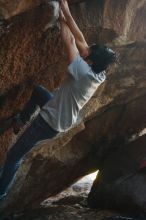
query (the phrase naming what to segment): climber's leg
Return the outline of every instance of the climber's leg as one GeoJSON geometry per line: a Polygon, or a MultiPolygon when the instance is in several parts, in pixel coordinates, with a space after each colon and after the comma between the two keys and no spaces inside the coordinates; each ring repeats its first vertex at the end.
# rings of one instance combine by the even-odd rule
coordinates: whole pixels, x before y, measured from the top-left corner
{"type": "Polygon", "coordinates": [[[24,108],[21,112],[20,114],[16,115],[14,119],[13,120],[13,130],[15,134],[17,134],[21,128],[22,127],[23,127],[26,122],[29,121],[31,116],[35,111],[38,106],[41,108],[49,101],[53,98],[53,94],[46,89],[42,86],[38,85],[40,86],[36,86],[32,93],[30,100],[27,102],[24,108]]]}
{"type": "Polygon", "coordinates": [[[38,87],[37,85],[32,93],[31,97],[27,104],[26,104],[24,108],[20,114],[20,118],[21,120],[24,124],[29,120],[31,116],[35,111],[38,105],[41,108],[51,99],[53,98],[53,94],[46,89],[42,86],[39,85],[38,87]]]}
{"type": "Polygon", "coordinates": [[[16,172],[20,165],[25,154],[31,150],[36,143],[37,142],[45,139],[52,138],[57,135],[58,132],[52,129],[44,120],[40,115],[38,115],[31,125],[11,148],[8,153],[1,177],[0,178],[0,197],[1,197],[7,193],[11,186],[13,182],[15,175],[16,172]]]}

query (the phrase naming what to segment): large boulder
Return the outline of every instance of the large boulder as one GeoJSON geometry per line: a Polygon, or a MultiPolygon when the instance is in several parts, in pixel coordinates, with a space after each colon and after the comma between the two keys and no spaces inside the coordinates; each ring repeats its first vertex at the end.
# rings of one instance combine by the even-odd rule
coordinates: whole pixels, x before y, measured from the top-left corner
{"type": "Polygon", "coordinates": [[[146,153],[146,134],[144,136],[137,139],[137,140],[126,145],[123,148],[115,150],[115,152],[113,152],[105,159],[100,168],[100,172],[97,178],[94,183],[88,198],[88,202],[89,206],[93,208],[97,208],[108,209],[108,208],[121,210],[137,214],[140,213],[146,213],[146,153]]]}
{"type": "MultiPolygon", "coordinates": [[[[75,129],[61,135],[51,141],[47,140],[40,144],[29,153],[18,171],[17,180],[7,198],[5,205],[5,210],[22,210],[27,208],[39,206],[40,202],[50,196],[54,195],[67,187],[79,178],[97,169],[101,169],[103,163],[110,155],[110,153],[116,151],[116,149],[123,148],[126,143],[128,143],[133,135],[137,135],[145,128],[146,124],[145,92],[145,85],[146,81],[144,80],[143,73],[145,66],[141,55],[141,64],[137,65],[135,63],[136,52],[143,54],[143,59],[145,59],[145,44],[132,44],[132,45],[122,47],[121,56],[123,55],[119,69],[116,69],[116,76],[112,72],[109,76],[109,79],[101,87],[83,110],[85,128],[81,125],[81,130],[76,128],[75,129]],[[103,99],[102,100],[99,93],[102,88],[103,99]],[[131,67],[134,71],[131,77],[131,67]],[[115,83],[111,83],[113,76],[115,83]],[[141,113],[139,115],[139,109],[141,109],[141,113]],[[92,104],[92,109],[89,108],[92,104]]],[[[127,171],[132,168],[127,162],[126,167],[127,171]]],[[[123,176],[118,165],[117,170],[119,169],[119,176],[123,176]]],[[[145,138],[142,147],[145,147],[145,138]]],[[[133,164],[132,169],[136,170],[135,166],[133,164]]]]}
{"type": "MultiPolygon", "coordinates": [[[[87,1],[71,1],[71,8],[73,15],[77,21],[89,43],[98,42],[108,42],[120,55],[120,61],[118,65],[113,66],[107,74],[107,80],[102,84],[86,106],[84,108],[82,112],[85,129],[81,125],[81,130],[77,128],[61,135],[52,140],[46,140],[33,149],[27,156],[17,173],[16,181],[11,190],[3,206],[4,210],[11,212],[38,207],[41,201],[61,191],[78,179],[96,169],[102,169],[104,162],[113,153],[118,149],[129,148],[127,144],[133,135],[138,136],[141,131],[146,127],[146,110],[145,101],[146,95],[145,91],[146,83],[146,65],[145,20],[146,2],[142,0],[138,1],[132,0],[118,1],[110,0],[100,1],[92,0],[91,2],[87,1]]],[[[59,29],[50,27],[50,22],[54,13],[54,8],[48,2],[32,1],[28,4],[27,1],[17,1],[21,5],[12,4],[12,0],[6,2],[1,0],[2,21],[0,29],[0,40],[1,44],[0,55],[0,90],[0,124],[3,125],[7,119],[22,109],[30,96],[32,90],[36,84],[42,84],[51,90],[57,87],[65,77],[66,65],[65,54],[60,39],[60,34],[59,29]]],[[[1,165],[3,162],[13,135],[11,128],[0,137],[1,152],[1,165]]],[[[135,204],[145,212],[145,206],[142,206],[141,201],[145,201],[145,197],[141,200],[136,200],[137,203],[133,203],[132,209],[135,209],[135,204]]],[[[90,195],[90,201],[95,201],[98,205],[97,193],[94,193],[94,187],[90,195]]],[[[140,184],[144,184],[144,178],[143,174],[136,173],[140,184]]],[[[134,200],[133,194],[136,186],[130,182],[131,198],[134,200]]],[[[117,171],[120,179],[123,175],[117,165],[117,171]]],[[[127,172],[132,167],[127,162],[126,166],[127,172]]],[[[108,166],[105,166],[101,174],[107,171],[108,166]]],[[[145,137],[140,145],[145,146],[145,137]]],[[[138,169],[133,163],[132,170],[138,169]]],[[[137,146],[139,142],[129,144],[137,146]]],[[[112,173],[112,178],[117,178],[112,173]]],[[[131,149],[130,154],[134,153],[131,149]]],[[[103,208],[105,200],[103,199],[103,208]]],[[[112,201],[111,197],[108,201],[112,201]]]]}

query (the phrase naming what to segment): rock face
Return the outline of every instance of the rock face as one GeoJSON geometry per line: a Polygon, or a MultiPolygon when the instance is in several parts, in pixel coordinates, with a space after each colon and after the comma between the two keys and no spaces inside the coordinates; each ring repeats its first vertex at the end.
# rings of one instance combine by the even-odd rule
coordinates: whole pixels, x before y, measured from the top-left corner
{"type": "MultiPolygon", "coordinates": [[[[16,181],[3,206],[5,210],[10,212],[38,207],[41,201],[61,191],[71,184],[79,178],[95,170],[100,169],[100,175],[95,182],[89,196],[89,205],[93,207],[112,208],[119,208],[122,206],[124,210],[134,210],[146,212],[145,201],[146,203],[145,188],[145,170],[139,171],[139,164],[145,153],[144,147],[146,142],[145,137],[139,137],[139,133],[146,127],[146,109],[145,102],[146,94],[145,90],[146,84],[146,45],[145,41],[146,37],[146,28],[145,24],[146,14],[146,2],[143,0],[126,0],[122,1],[118,0],[108,0],[102,1],[92,0],[91,2],[87,1],[70,1],[72,13],[88,41],[90,43],[98,42],[109,43],[120,55],[120,62],[116,65],[107,73],[107,80],[102,84],[89,102],[82,111],[85,127],[82,125],[52,140],[47,140],[37,146],[29,153],[18,171],[16,181]],[[138,139],[136,142],[132,139],[135,135],[138,139]]],[[[65,53],[61,43],[59,29],[50,27],[50,20],[54,22],[57,16],[53,20],[54,9],[57,9],[57,2],[55,2],[55,8],[46,1],[6,1],[0,0],[0,40],[1,44],[0,53],[0,105],[1,109],[0,114],[0,124],[2,128],[7,119],[21,110],[28,99],[35,84],[42,84],[51,90],[59,86],[65,76],[66,66],[65,53]]],[[[5,157],[13,136],[11,127],[0,136],[1,154],[1,165],[5,157]]]]}
{"type": "Polygon", "coordinates": [[[118,210],[135,212],[136,213],[141,212],[146,210],[145,202],[146,184],[145,186],[146,178],[146,150],[145,146],[146,138],[146,134],[144,136],[133,142],[132,142],[120,149],[118,149],[111,153],[107,159],[102,163],[100,170],[100,174],[94,183],[91,191],[89,195],[88,202],[90,206],[96,208],[96,207],[104,209],[109,208],[117,208],[118,210]]]}

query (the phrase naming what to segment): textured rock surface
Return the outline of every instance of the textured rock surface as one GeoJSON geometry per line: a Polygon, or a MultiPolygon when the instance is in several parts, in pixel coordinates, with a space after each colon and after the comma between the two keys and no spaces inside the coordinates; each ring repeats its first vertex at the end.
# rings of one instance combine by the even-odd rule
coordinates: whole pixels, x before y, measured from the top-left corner
{"type": "Polygon", "coordinates": [[[91,192],[90,191],[88,202],[91,207],[106,208],[116,208],[119,210],[129,211],[137,213],[146,210],[146,200],[145,196],[146,190],[146,169],[145,165],[146,156],[145,158],[146,152],[145,144],[146,142],[146,135],[142,136],[135,141],[126,145],[123,149],[118,149],[114,152],[110,154],[108,158],[104,161],[100,169],[100,174],[94,183],[91,192]]]}
{"type": "MultiPolygon", "coordinates": [[[[82,131],[78,130],[79,133],[75,136],[73,130],[70,134],[64,134],[51,142],[47,141],[29,155],[28,156],[28,160],[25,161],[19,172],[17,181],[7,200],[7,204],[10,210],[11,204],[13,208],[22,209],[25,207],[33,206],[37,206],[42,200],[59,192],[69,185],[78,178],[102,166],[102,161],[106,159],[110,153],[110,152],[123,145],[131,136],[133,134],[140,132],[146,125],[146,110],[144,106],[145,100],[145,83],[146,83],[142,74],[142,66],[135,65],[135,70],[134,67],[134,62],[137,50],[141,55],[144,50],[144,44],[136,44],[129,46],[125,46],[121,55],[123,54],[124,58],[121,58],[121,67],[117,71],[115,76],[112,72],[109,76],[109,80],[102,87],[103,100],[97,90],[97,96],[95,95],[86,107],[84,113],[88,119],[85,123],[85,129],[82,131]],[[90,110],[90,117],[88,116],[90,106],[92,106],[92,113],[90,110]],[[134,69],[132,76],[130,68],[134,69]],[[91,115],[95,117],[89,120],[91,115]],[[114,83],[110,83],[113,79],[114,76],[114,83]],[[139,109],[141,109],[141,114],[139,114],[139,109]],[[133,66],[132,61],[131,57],[133,57],[133,66]],[[129,62],[128,69],[127,66],[128,61],[129,62]],[[74,136],[70,141],[70,139],[70,137],[74,136]],[[37,172],[33,171],[37,168],[37,172]],[[116,93],[112,94],[114,90],[116,93]]],[[[127,172],[131,172],[131,166],[127,165],[127,172]]],[[[132,168],[134,171],[138,168],[133,165],[132,168]]],[[[138,152],[131,152],[136,156],[138,152]]],[[[143,53],[143,59],[145,59],[145,53],[143,53]]],[[[141,63],[144,64],[141,56],[141,63]]]]}
{"type": "MultiPolygon", "coordinates": [[[[40,208],[27,213],[27,212],[19,216],[19,215],[12,219],[23,220],[47,220],[45,219],[54,220],[62,220],[60,219],[66,220],[70,219],[71,220],[83,220],[87,219],[92,220],[102,220],[103,218],[115,216],[117,215],[111,213],[107,211],[103,212],[102,211],[98,212],[97,210],[92,210],[79,204],[77,204],[78,203],[79,197],[77,200],[76,198],[76,204],[69,205],[52,205],[48,207],[44,208],[40,208]]],[[[69,202],[66,198],[66,202],[70,203],[69,202]]],[[[82,198],[84,197],[80,198],[80,199],[84,199],[82,198]]],[[[134,220],[133,218],[132,220],[134,220]]]]}
{"type": "MultiPolygon", "coordinates": [[[[96,93],[85,107],[83,111],[85,126],[84,130],[71,131],[71,134],[65,134],[52,142],[47,141],[30,153],[17,174],[17,180],[5,204],[6,210],[11,210],[28,208],[38,206],[41,201],[49,196],[53,195],[62,190],[80,177],[94,170],[102,167],[103,163],[113,151],[124,146],[132,135],[139,134],[146,126],[145,92],[146,82],[146,45],[145,41],[146,35],[146,28],[145,24],[146,14],[146,1],[142,0],[126,0],[122,1],[118,0],[107,0],[103,1],[92,0],[91,2],[85,1],[76,5],[77,1],[70,1],[74,3],[71,7],[73,14],[86,37],[89,43],[98,42],[109,42],[120,54],[120,63],[109,72],[106,82],[100,86],[96,93]]],[[[52,18],[52,10],[46,1],[28,1],[4,1],[0,0],[0,7],[3,21],[0,28],[0,41],[1,45],[0,52],[0,123],[2,126],[5,120],[20,110],[24,105],[28,99],[35,84],[41,83],[51,90],[57,87],[61,82],[65,76],[66,67],[65,54],[60,41],[59,29],[45,29],[52,18]]],[[[1,164],[2,164],[12,137],[12,132],[10,128],[0,138],[1,152],[1,164]]],[[[90,202],[96,201],[98,194],[95,193],[90,195],[90,202]]],[[[137,174],[135,183],[145,178],[141,175],[137,174]]],[[[145,211],[145,207],[139,202],[139,206],[145,211]]],[[[133,204],[129,208],[135,208],[135,204],[133,204]]],[[[92,191],[96,191],[96,184],[92,191]]],[[[145,195],[142,200],[146,201],[145,195]]],[[[128,172],[130,167],[126,167],[128,172]]]]}
{"type": "MultiPolygon", "coordinates": [[[[54,197],[50,197],[41,204],[41,207],[33,210],[27,210],[24,212],[18,212],[14,214],[12,219],[15,220],[32,220],[37,218],[39,220],[51,219],[54,220],[66,219],[66,220],[70,219],[71,220],[78,219],[83,220],[87,219],[94,220],[99,220],[101,219],[119,215],[113,211],[102,211],[90,209],[87,205],[87,200],[88,194],[91,188],[96,173],[93,174],[89,175],[88,175],[83,178],[79,181],[78,181],[62,192],[54,197]]],[[[5,219],[1,219],[1,220],[5,220],[6,218],[5,219]]],[[[8,214],[7,217],[9,216],[10,219],[10,217],[8,214]]],[[[135,219],[130,219],[133,220],[135,219]]]]}
{"type": "MultiPolygon", "coordinates": [[[[9,17],[2,26],[0,41],[2,46],[0,50],[0,100],[1,111],[0,112],[0,124],[4,124],[5,120],[20,110],[28,99],[34,85],[40,83],[47,87],[51,90],[59,85],[65,74],[65,57],[60,40],[59,32],[56,30],[44,30],[52,14],[49,5],[45,2],[40,5],[39,1],[30,1],[31,10],[25,10],[28,3],[24,1],[19,1],[23,6],[24,13],[17,12],[17,16],[9,17]]],[[[106,42],[110,42],[116,38],[121,39],[125,35],[122,27],[125,26],[123,19],[126,23],[131,19],[127,16],[132,13],[127,12],[128,9],[134,12],[135,18],[133,29],[139,27],[138,31],[134,30],[133,31],[134,40],[140,40],[144,40],[145,27],[144,23],[145,15],[143,11],[145,8],[145,1],[139,1],[139,7],[137,7],[136,3],[129,7],[131,1],[97,1],[93,0],[92,3],[84,2],[72,6],[72,11],[83,32],[90,43],[99,41],[106,42]],[[134,32],[140,33],[141,38],[134,32]],[[139,12],[140,16],[136,16],[139,12]],[[143,15],[141,20],[141,13],[143,15]]],[[[0,137],[1,152],[1,163],[2,163],[12,137],[11,129],[0,137]]],[[[12,6],[12,1],[1,1],[1,9],[5,8],[6,11],[10,7],[12,12],[12,8],[16,10],[16,2],[12,6]]],[[[127,41],[133,40],[131,37],[126,37],[127,41]]],[[[129,25],[128,33],[132,30],[129,25]]]]}

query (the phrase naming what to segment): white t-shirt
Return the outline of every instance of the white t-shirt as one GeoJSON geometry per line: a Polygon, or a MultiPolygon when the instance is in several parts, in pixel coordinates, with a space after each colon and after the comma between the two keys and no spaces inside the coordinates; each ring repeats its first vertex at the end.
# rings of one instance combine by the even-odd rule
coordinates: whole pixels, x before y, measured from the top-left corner
{"type": "Polygon", "coordinates": [[[48,102],[45,105],[42,109],[40,113],[44,120],[55,130],[61,132],[65,131],[72,127],[78,121],[79,117],[79,112],[87,102],[92,96],[100,84],[106,79],[105,72],[102,72],[98,74],[94,73],[91,68],[83,59],[80,55],[76,55],[78,56],[69,64],[68,69],[69,74],[60,87],[55,93],[54,97],[48,102]]]}

